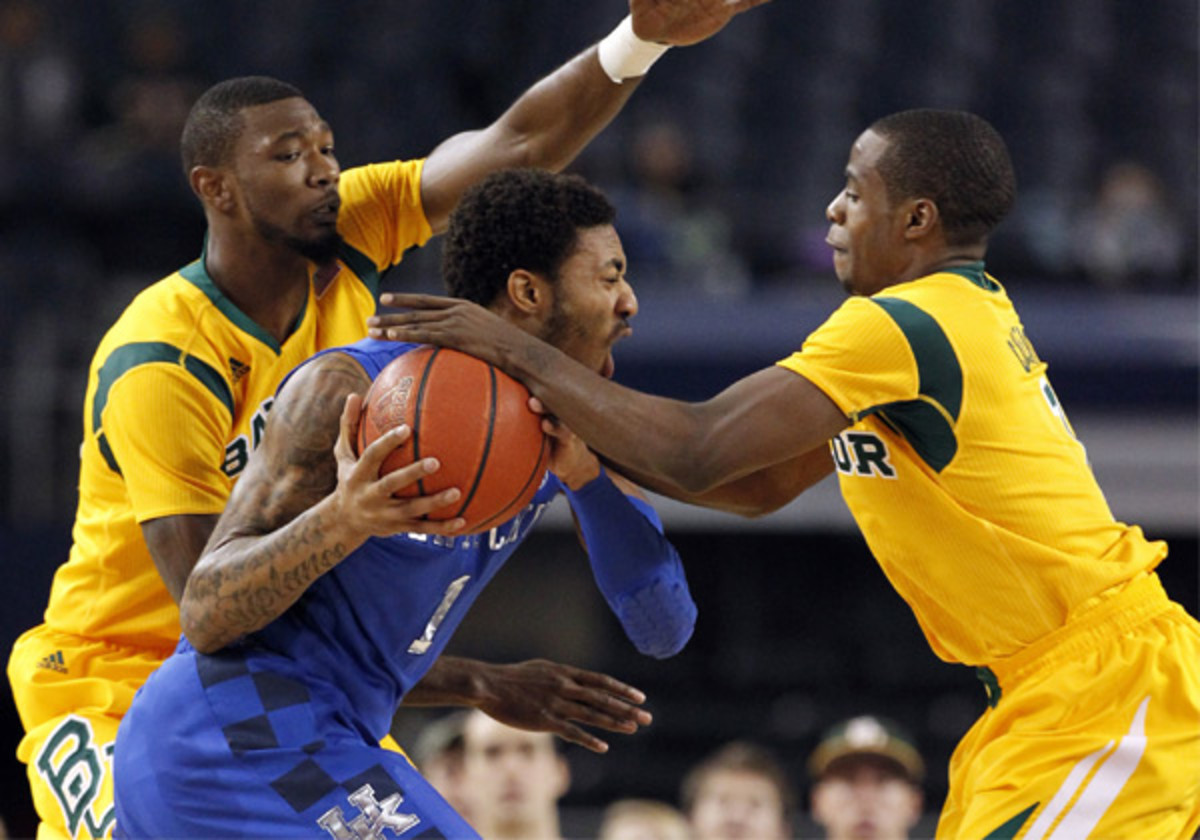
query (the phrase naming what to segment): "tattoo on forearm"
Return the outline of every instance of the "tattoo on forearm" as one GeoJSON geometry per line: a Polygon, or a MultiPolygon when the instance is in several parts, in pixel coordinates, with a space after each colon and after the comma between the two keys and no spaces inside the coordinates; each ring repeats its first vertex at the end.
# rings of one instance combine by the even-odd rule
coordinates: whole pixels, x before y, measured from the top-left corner
{"type": "Polygon", "coordinates": [[[192,594],[198,621],[205,626],[236,628],[242,633],[260,629],[298,599],[311,583],[338,563],[349,551],[342,542],[325,540],[324,525],[319,514],[296,521],[297,529],[284,529],[266,540],[240,564],[231,564],[223,570],[216,570],[204,580],[206,585],[195,587],[192,594]]]}
{"type": "Polygon", "coordinates": [[[304,368],[281,393],[269,417],[262,444],[236,488],[220,527],[214,561],[189,581],[188,608],[195,622],[226,641],[263,627],[296,601],[311,583],[343,559],[350,549],[329,535],[337,532],[315,506],[337,487],[337,462],[332,450],[338,434],[342,407],[349,392],[364,393],[370,380],[356,361],[333,353],[304,368]]]}

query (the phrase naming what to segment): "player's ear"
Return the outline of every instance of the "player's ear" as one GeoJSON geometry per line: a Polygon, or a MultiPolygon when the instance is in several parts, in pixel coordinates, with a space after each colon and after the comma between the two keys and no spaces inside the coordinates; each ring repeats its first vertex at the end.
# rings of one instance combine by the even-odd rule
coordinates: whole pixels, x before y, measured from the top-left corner
{"type": "Polygon", "coordinates": [[[235,207],[236,201],[229,174],[221,169],[205,166],[196,166],[190,171],[189,180],[192,188],[195,193],[206,206],[211,206],[219,212],[228,213],[235,207]]]}
{"type": "Polygon", "coordinates": [[[906,209],[905,234],[907,239],[916,239],[927,235],[938,223],[940,219],[940,212],[935,202],[926,198],[917,198],[909,201],[906,209]]]}
{"type": "Polygon", "coordinates": [[[528,315],[538,315],[549,305],[550,301],[548,286],[540,275],[528,271],[524,269],[517,269],[509,274],[507,289],[509,301],[519,312],[528,315]]]}

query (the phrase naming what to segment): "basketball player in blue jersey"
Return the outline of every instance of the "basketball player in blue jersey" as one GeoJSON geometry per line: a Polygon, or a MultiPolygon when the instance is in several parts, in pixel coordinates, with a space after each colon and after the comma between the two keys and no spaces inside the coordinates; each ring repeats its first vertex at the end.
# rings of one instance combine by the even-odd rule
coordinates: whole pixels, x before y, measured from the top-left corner
{"type": "MultiPolygon", "coordinates": [[[[403,836],[478,836],[402,756],[378,746],[402,697],[431,667],[478,594],[523,540],[554,496],[566,494],[601,591],[638,650],[658,658],[676,654],[691,636],[696,614],[677,553],[662,533],[658,517],[633,484],[604,470],[595,455],[564,426],[544,421],[552,440],[551,471],[527,508],[489,533],[458,537],[408,533],[403,505],[391,495],[404,481],[393,473],[379,478],[382,461],[410,432],[393,429],[354,457],[351,448],[365,391],[386,364],[416,345],[367,340],[316,355],[284,380],[259,450],[251,460],[184,590],[180,607],[186,640],[141,689],[119,731],[114,761],[119,837],[199,836],[320,837],[403,836]],[[221,603],[222,593],[258,577],[284,583],[291,604],[282,615],[239,640],[224,638],[191,607],[193,600],[221,603]]],[[[612,375],[612,344],[629,333],[638,302],[625,276],[625,260],[608,199],[579,178],[529,169],[497,173],[466,193],[452,218],[444,250],[448,291],[480,303],[598,372],[612,375]]]]}

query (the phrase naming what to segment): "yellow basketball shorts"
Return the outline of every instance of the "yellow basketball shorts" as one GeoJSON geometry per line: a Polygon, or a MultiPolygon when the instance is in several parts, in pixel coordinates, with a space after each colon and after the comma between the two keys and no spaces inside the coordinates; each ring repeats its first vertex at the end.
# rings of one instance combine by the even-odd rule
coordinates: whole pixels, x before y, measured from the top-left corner
{"type": "Polygon", "coordinates": [[[26,764],[33,802],[40,820],[38,838],[111,838],[114,818],[111,756],[118,726],[139,687],[171,651],[149,651],[126,648],[58,632],[42,624],[24,633],[14,645],[6,672],[26,734],[18,745],[17,758],[26,764]]]}
{"type": "Polygon", "coordinates": [[[950,791],[938,825],[937,838],[1019,838],[1023,840],[1102,838],[1191,838],[1200,825],[1200,623],[1167,598],[1156,574],[1137,578],[1057,632],[992,669],[999,684],[998,696],[957,747],[950,763],[950,791]]]}

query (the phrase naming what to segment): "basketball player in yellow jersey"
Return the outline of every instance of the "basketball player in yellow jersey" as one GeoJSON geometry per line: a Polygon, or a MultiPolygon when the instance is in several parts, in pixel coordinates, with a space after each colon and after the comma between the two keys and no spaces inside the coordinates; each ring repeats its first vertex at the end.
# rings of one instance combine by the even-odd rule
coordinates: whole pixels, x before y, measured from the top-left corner
{"type": "MultiPolygon", "coordinates": [[[[209,231],[201,259],[142,292],[104,337],[93,360],[85,401],[79,502],[70,559],[56,574],[44,622],[18,639],[7,672],[26,733],[17,753],[28,769],[41,837],[101,837],[112,832],[111,747],[119,722],[141,682],[173,650],[180,632],[176,603],[234,483],[260,437],[274,390],[284,373],[317,350],[354,341],[364,335],[380,274],[443,228],[462,191],[490,172],[516,164],[560,170],[616,115],[649,67],[672,44],[693,44],[718,32],[733,16],[766,0],[630,0],[630,14],[613,33],[533,86],[488,128],[452,136],[422,160],[374,165],[340,172],[330,128],[294,86],[262,77],[235,79],[212,87],[192,108],[181,143],[185,175],[204,208],[209,231]]],[[[452,660],[436,666],[407,702],[480,705],[509,724],[545,729],[599,751],[606,745],[578,723],[629,733],[649,721],[640,692],[606,676],[538,661],[509,667],[452,660]]],[[[220,596],[237,609],[205,610],[206,620],[230,638],[261,628],[291,599],[289,577],[256,568],[226,577],[220,596]]],[[[450,534],[458,524],[425,522],[420,515],[455,498],[458,489],[401,503],[411,515],[413,532],[450,534]]],[[[418,464],[408,471],[415,482],[423,472],[418,464]]]]}
{"type": "Polygon", "coordinates": [[[639,483],[692,502],[750,513],[770,511],[836,469],[846,501],[885,573],[914,612],[934,651],[944,659],[978,667],[988,689],[990,706],[954,752],[939,838],[1189,838],[1200,825],[1200,624],[1166,596],[1155,572],[1168,547],[1146,539],[1139,528],[1115,521],[1010,298],[983,266],[987,237],[1012,205],[1015,181],[1005,144],[988,122],[965,112],[917,110],[882,118],[856,139],[850,154],[844,188],[827,208],[835,271],[851,297],[789,357],[736,383],[708,402],[693,404],[644,395],[603,380],[467,304],[420,295],[384,295],[383,302],[413,309],[376,320],[372,335],[450,345],[487,357],[527,383],[546,408],[639,483]]]}

